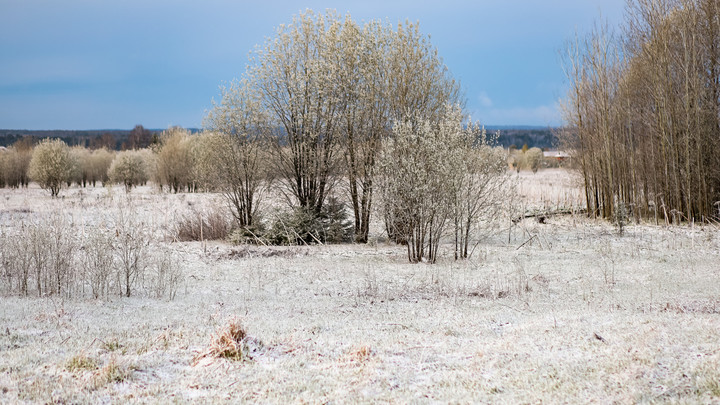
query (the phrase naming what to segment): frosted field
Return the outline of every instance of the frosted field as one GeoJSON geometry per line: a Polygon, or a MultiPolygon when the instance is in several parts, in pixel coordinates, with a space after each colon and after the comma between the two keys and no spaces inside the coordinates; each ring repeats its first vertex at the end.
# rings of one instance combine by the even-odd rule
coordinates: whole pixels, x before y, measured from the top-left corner
{"type": "MultiPolygon", "coordinates": [[[[404,247],[383,243],[302,247],[234,246],[219,242],[166,243],[181,262],[184,279],[174,301],[147,297],[63,300],[57,297],[0,296],[0,403],[252,402],[271,403],[479,402],[484,403],[720,403],[720,230],[714,226],[669,228],[650,225],[629,225],[623,237],[608,223],[571,215],[549,218],[544,225],[530,218],[480,244],[471,261],[454,262],[449,251],[436,265],[408,264],[404,247]],[[209,349],[212,336],[237,317],[247,330],[248,360],[238,361],[198,356],[209,349]]],[[[64,189],[62,198],[52,202],[48,193],[33,187],[27,190],[0,189],[0,224],[20,227],[20,218],[58,209],[82,222],[105,214],[126,197],[121,188],[64,189]]],[[[146,186],[130,193],[141,214],[160,232],[170,235],[176,216],[195,208],[213,205],[214,196],[203,194],[162,194],[146,186]]],[[[522,172],[520,181],[522,202],[527,207],[566,206],[582,200],[573,180],[563,170],[546,170],[535,174],[522,172]]]]}

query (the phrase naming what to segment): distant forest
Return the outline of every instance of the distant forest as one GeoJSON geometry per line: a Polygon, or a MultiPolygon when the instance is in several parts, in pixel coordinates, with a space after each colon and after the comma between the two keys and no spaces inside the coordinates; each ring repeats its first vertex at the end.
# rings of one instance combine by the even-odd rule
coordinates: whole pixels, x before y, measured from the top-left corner
{"type": "MultiPolygon", "coordinates": [[[[107,148],[111,150],[119,150],[143,148],[157,142],[159,135],[165,130],[159,129],[146,129],[141,124],[130,130],[121,130],[117,129],[105,130],[26,130],[0,129],[0,146],[8,147],[18,142],[28,145],[32,145],[45,138],[62,139],[68,146],[82,146],[92,149],[107,148]]],[[[200,130],[191,128],[190,132],[195,133],[200,130]]]]}
{"type": "MultiPolygon", "coordinates": [[[[146,147],[157,141],[157,137],[165,130],[158,129],[146,129],[140,125],[131,130],[22,130],[0,129],[0,146],[8,147],[19,141],[33,144],[44,138],[56,138],[61,139],[70,146],[78,145],[93,149],[104,147],[113,150],[133,149],[146,147]]],[[[488,134],[500,131],[500,135],[497,143],[505,148],[515,147],[520,150],[526,144],[528,148],[537,147],[543,149],[552,149],[557,147],[556,136],[551,128],[516,128],[508,126],[504,127],[487,127],[488,134]]],[[[194,128],[189,130],[193,133],[200,131],[194,128]]]]}
{"type": "Polygon", "coordinates": [[[524,127],[516,128],[507,126],[505,127],[487,127],[486,129],[489,134],[501,131],[497,143],[505,148],[509,148],[513,146],[518,149],[522,149],[525,144],[529,148],[536,147],[545,150],[558,148],[556,133],[556,129],[547,127],[524,127]]]}

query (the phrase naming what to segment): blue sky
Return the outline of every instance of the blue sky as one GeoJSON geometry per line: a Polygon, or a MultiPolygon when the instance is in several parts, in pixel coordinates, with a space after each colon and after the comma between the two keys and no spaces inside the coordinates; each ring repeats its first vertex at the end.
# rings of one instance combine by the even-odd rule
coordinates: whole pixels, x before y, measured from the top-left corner
{"type": "Polygon", "coordinates": [[[308,7],[316,11],[335,9],[341,14],[349,13],[357,22],[378,19],[395,24],[403,20],[419,21],[422,32],[429,35],[453,75],[461,80],[468,100],[468,111],[484,125],[561,125],[557,101],[564,96],[566,84],[559,57],[564,42],[578,33],[586,33],[600,16],[614,25],[622,20],[625,0],[548,0],[406,1],[252,1],[54,0],[0,0],[0,128],[27,129],[129,129],[138,123],[152,129],[172,126],[199,127],[213,97],[218,96],[218,86],[242,75],[248,62],[248,53],[273,35],[275,26],[290,22],[293,15],[308,7]]]}

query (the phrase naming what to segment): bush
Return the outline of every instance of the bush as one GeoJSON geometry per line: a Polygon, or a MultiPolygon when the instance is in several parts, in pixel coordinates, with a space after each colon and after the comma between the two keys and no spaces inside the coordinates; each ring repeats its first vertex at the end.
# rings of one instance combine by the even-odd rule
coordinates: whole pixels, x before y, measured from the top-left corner
{"type": "Polygon", "coordinates": [[[144,184],[148,181],[148,166],[143,151],[129,150],[118,153],[109,168],[108,173],[109,178],[113,183],[124,184],[127,193],[133,188],[132,187],[144,184]]]}
{"type": "Polygon", "coordinates": [[[340,243],[352,241],[353,237],[353,225],[349,220],[344,205],[333,198],[329,198],[318,215],[312,208],[298,207],[287,213],[279,215],[264,236],[269,244],[280,245],[292,245],[326,243],[340,243]]]}
{"type": "Polygon", "coordinates": [[[113,160],[113,153],[104,148],[91,151],[83,147],[75,146],[71,150],[75,164],[72,171],[71,180],[72,182],[85,187],[89,184],[94,187],[98,181],[104,183],[108,181],[108,170],[113,160]]]}
{"type": "Polygon", "coordinates": [[[156,171],[156,182],[160,187],[167,186],[168,189],[176,193],[184,189],[189,191],[193,191],[195,187],[194,138],[191,137],[189,131],[176,127],[166,130],[161,136],[161,146],[157,154],[156,171]]]}
{"type": "Polygon", "coordinates": [[[90,160],[87,169],[87,181],[93,185],[93,188],[99,180],[103,185],[109,181],[108,172],[109,168],[114,158],[114,152],[104,148],[93,150],[89,157],[90,160]]]}
{"type": "Polygon", "coordinates": [[[544,158],[543,152],[540,148],[534,147],[528,150],[525,154],[525,163],[527,167],[535,173],[536,173],[541,166],[544,158]]]}
{"type": "Polygon", "coordinates": [[[495,216],[511,194],[512,186],[507,175],[507,157],[502,148],[493,147],[496,139],[488,140],[486,132],[478,124],[462,126],[462,113],[459,107],[448,107],[439,121],[432,121],[419,116],[410,116],[393,127],[393,137],[388,139],[380,160],[380,175],[381,203],[389,237],[393,240],[407,244],[408,258],[411,262],[429,261],[435,262],[441,240],[448,235],[447,229],[454,226],[455,250],[455,259],[468,258],[470,240],[480,228],[480,222],[489,216],[495,216]]]}
{"type": "Polygon", "coordinates": [[[0,186],[7,186],[12,188],[16,188],[28,185],[29,180],[28,175],[28,169],[32,154],[32,150],[26,147],[20,148],[12,145],[10,148],[0,152],[0,186]]]}
{"type": "Polygon", "coordinates": [[[463,157],[460,153],[466,140],[462,127],[460,109],[448,108],[445,115],[441,120],[434,122],[419,116],[410,116],[393,126],[393,136],[387,140],[380,163],[381,200],[389,235],[393,239],[407,241],[408,259],[412,262],[419,262],[426,259],[431,262],[435,262],[437,255],[437,249],[454,210],[455,189],[462,176],[463,157]]]}
{"type": "Polygon", "coordinates": [[[175,238],[179,241],[190,241],[219,240],[226,239],[230,231],[230,223],[220,209],[213,209],[206,211],[195,210],[180,216],[175,232],[175,238]]]}
{"type": "Polygon", "coordinates": [[[84,186],[87,182],[87,174],[86,167],[89,159],[90,151],[82,146],[74,146],[70,149],[73,165],[67,183],[68,187],[75,183],[80,186],[84,186]]]}
{"type": "Polygon", "coordinates": [[[56,197],[63,186],[71,180],[72,173],[75,163],[69,147],[62,140],[56,139],[45,139],[38,144],[33,151],[29,166],[29,175],[30,179],[38,183],[42,189],[50,189],[52,197],[56,197]]]}

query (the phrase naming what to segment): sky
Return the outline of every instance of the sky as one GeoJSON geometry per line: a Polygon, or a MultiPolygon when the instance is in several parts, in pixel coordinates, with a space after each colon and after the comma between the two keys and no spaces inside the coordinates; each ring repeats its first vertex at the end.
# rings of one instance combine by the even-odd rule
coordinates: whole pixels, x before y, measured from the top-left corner
{"type": "Polygon", "coordinates": [[[394,24],[401,21],[419,22],[422,33],[428,35],[451,73],[461,82],[472,119],[488,126],[503,125],[557,126],[563,124],[558,104],[568,87],[559,57],[565,43],[578,35],[586,35],[601,18],[612,26],[622,22],[625,0],[446,0],[442,1],[410,0],[321,1],[135,0],[0,0],[0,129],[131,129],[137,124],[156,129],[178,126],[200,128],[207,110],[219,96],[219,86],[244,75],[250,52],[273,36],[276,26],[291,22],[292,16],[307,8],[317,12],[332,9],[343,15],[349,13],[356,22],[379,20],[394,24]]]}

